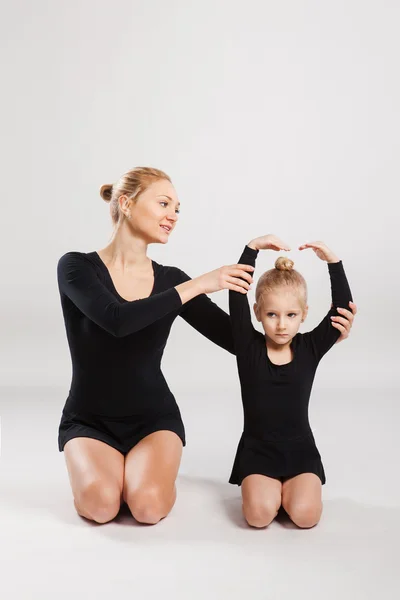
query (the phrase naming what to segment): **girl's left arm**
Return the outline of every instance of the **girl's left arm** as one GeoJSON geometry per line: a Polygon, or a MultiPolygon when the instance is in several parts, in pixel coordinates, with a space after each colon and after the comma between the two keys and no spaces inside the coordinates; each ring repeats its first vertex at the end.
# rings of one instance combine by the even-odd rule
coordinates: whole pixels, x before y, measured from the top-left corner
{"type": "Polygon", "coordinates": [[[303,334],[303,339],[310,344],[318,361],[324,356],[337,341],[341,334],[339,330],[332,326],[332,317],[343,316],[338,312],[337,308],[347,308],[352,300],[351,292],[341,259],[335,262],[328,262],[328,271],[330,276],[332,301],[331,309],[315,329],[310,332],[303,334]]]}

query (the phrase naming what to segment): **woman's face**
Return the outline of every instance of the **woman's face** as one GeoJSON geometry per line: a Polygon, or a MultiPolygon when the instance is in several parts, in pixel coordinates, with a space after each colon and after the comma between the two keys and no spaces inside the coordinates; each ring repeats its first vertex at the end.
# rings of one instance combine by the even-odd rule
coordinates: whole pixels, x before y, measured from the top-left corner
{"type": "Polygon", "coordinates": [[[150,185],[138,198],[136,202],[131,202],[130,207],[131,217],[127,222],[133,233],[143,239],[148,243],[167,243],[168,239],[176,225],[178,218],[180,204],[177,198],[176,192],[172,184],[166,180],[158,180],[150,185]]]}

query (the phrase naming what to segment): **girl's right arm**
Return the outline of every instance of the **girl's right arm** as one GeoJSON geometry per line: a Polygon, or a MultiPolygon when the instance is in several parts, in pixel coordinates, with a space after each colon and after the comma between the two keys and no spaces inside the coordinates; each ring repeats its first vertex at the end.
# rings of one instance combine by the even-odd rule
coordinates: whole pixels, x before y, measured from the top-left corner
{"type": "Polygon", "coordinates": [[[79,253],[71,252],[64,255],[59,261],[57,269],[58,281],[60,292],[69,298],[76,307],[87,317],[115,337],[123,337],[142,329],[173,311],[177,310],[184,304],[199,294],[217,291],[223,288],[248,290],[249,267],[237,265],[221,268],[162,292],[146,298],[121,304],[100,280],[91,262],[79,253]]]}
{"type": "MultiPolygon", "coordinates": [[[[255,337],[256,331],[252,325],[250,308],[247,295],[230,289],[229,294],[229,306],[231,321],[235,352],[237,356],[246,352],[246,350],[255,337]]],[[[246,245],[239,260],[239,264],[246,264],[254,268],[258,250],[253,247],[246,245]]]]}

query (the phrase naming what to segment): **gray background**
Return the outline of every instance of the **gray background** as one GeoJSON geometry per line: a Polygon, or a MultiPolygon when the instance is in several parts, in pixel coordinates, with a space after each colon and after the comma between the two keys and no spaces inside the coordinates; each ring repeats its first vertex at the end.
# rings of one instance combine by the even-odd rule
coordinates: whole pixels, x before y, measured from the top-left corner
{"type": "MultiPolygon", "coordinates": [[[[323,597],[375,598],[385,581],[387,598],[397,598],[398,583],[390,556],[399,532],[400,487],[397,480],[399,444],[396,432],[399,413],[398,225],[399,219],[399,4],[394,1],[190,1],[39,2],[3,2],[0,22],[2,46],[2,254],[0,369],[1,462],[0,521],[8,524],[6,539],[10,564],[22,564],[31,577],[11,579],[7,598],[52,598],[63,568],[75,572],[83,548],[97,557],[80,572],[82,598],[95,589],[97,598],[131,589],[131,577],[144,584],[141,593],[187,594],[192,582],[191,597],[204,597],[200,573],[208,573],[210,599],[253,591],[259,598],[288,598],[300,590],[311,599],[322,596],[313,568],[325,579],[323,597]],[[107,205],[100,199],[99,188],[136,165],[156,166],[170,174],[182,205],[179,223],[167,246],[150,246],[149,255],[160,263],[176,265],[194,276],[237,260],[245,243],[256,236],[272,232],[296,247],[305,241],[321,239],[342,259],[359,310],[350,339],[334,347],[321,363],[314,386],[310,416],[328,474],[323,522],[311,532],[298,532],[275,525],[263,533],[246,530],[240,518],[239,489],[226,484],[241,427],[240,396],[234,358],[200,336],[180,319],[175,322],[165,354],[164,372],[183,412],[188,438],[179,480],[180,498],[171,516],[156,528],[113,527],[91,528],[74,515],[63,458],[56,446],[58,419],[69,388],[71,370],[56,282],[58,257],[70,250],[91,251],[106,246],[112,231],[107,205]],[[36,569],[51,557],[54,577],[45,586],[36,569]],[[90,570],[114,574],[100,582],[90,570]]],[[[328,267],[310,251],[290,255],[308,282],[310,310],[303,332],[315,326],[330,307],[328,267]]],[[[256,277],[272,265],[278,253],[266,252],[259,256],[256,277]]],[[[211,298],[227,310],[227,293],[222,291],[211,298]]],[[[68,578],[57,598],[70,597],[68,578]]]]}

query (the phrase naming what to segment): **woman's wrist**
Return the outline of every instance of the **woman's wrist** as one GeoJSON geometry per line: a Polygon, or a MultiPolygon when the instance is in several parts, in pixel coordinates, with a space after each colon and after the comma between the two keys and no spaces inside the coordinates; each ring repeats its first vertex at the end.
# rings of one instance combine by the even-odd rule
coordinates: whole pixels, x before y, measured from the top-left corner
{"type": "Polygon", "coordinates": [[[193,298],[204,293],[205,292],[201,284],[201,277],[198,277],[177,285],[175,288],[180,296],[183,304],[187,302],[193,298]]]}

